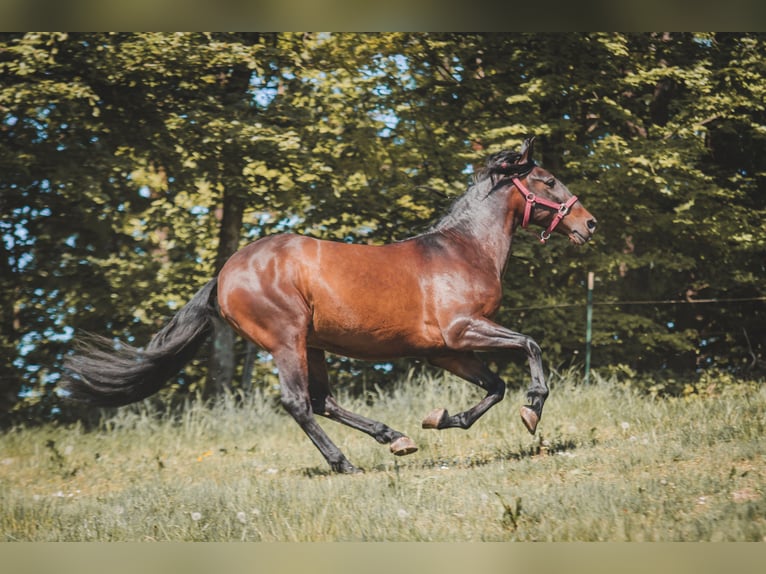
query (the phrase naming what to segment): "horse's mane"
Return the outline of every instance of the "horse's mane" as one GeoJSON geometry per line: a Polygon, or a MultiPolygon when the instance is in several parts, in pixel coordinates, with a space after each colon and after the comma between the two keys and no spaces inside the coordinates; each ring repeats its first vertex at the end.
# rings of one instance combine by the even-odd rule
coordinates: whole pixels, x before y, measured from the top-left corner
{"type": "Polygon", "coordinates": [[[494,175],[507,176],[523,176],[530,172],[536,165],[531,159],[523,163],[518,163],[522,156],[519,152],[504,150],[489,156],[484,166],[477,171],[473,179],[474,183],[478,183],[494,175]]]}
{"type": "Polygon", "coordinates": [[[518,163],[522,156],[519,152],[505,150],[490,155],[486,161],[484,166],[475,172],[468,190],[462,195],[456,198],[444,216],[431,227],[427,233],[458,225],[463,225],[470,221],[473,213],[495,190],[507,184],[507,177],[521,177],[529,173],[536,165],[531,159],[523,163],[518,163]]]}

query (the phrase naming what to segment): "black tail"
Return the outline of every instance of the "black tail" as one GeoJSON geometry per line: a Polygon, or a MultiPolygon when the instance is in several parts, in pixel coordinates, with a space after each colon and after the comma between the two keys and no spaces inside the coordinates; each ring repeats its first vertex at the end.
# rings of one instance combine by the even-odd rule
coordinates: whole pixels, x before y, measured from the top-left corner
{"type": "Polygon", "coordinates": [[[143,350],[123,343],[116,344],[110,339],[92,334],[79,343],[80,352],[65,361],[66,376],[59,386],[69,393],[68,399],[85,402],[98,406],[118,406],[136,402],[157,392],[165,382],[191,360],[211,332],[216,312],[215,297],[217,291],[217,278],[207,283],[154,337],[143,350]]]}

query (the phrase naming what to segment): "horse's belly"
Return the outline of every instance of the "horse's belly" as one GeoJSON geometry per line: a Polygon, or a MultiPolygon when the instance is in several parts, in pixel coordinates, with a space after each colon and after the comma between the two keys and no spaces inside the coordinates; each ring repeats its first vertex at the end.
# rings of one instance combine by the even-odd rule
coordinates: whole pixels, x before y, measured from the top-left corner
{"type": "Polygon", "coordinates": [[[320,319],[313,324],[308,340],[309,346],[321,348],[334,353],[361,359],[391,359],[400,357],[422,355],[441,347],[444,343],[438,328],[411,316],[375,316],[357,317],[342,314],[330,321],[320,319]]]}

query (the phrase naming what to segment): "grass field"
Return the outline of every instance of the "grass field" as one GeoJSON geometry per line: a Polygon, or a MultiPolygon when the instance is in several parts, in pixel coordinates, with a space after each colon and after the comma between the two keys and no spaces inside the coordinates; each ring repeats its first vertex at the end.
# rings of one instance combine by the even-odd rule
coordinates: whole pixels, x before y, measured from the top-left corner
{"type": "Polygon", "coordinates": [[[16,428],[0,436],[0,534],[5,541],[719,541],[766,541],[766,390],[757,383],[729,385],[687,398],[658,399],[636,392],[617,381],[599,379],[587,387],[556,376],[537,437],[529,436],[517,416],[524,393],[511,392],[469,431],[420,429],[420,420],[436,406],[455,412],[472,404],[482,396],[468,384],[449,377],[433,376],[407,382],[369,401],[340,396],[344,405],[406,432],[421,448],[413,455],[397,459],[368,436],[322,419],[321,423],[352,462],[366,470],[363,475],[332,475],[318,452],[271,396],[254,395],[239,402],[229,398],[207,407],[195,403],[176,415],[152,412],[146,405],[123,409],[103,421],[99,429],[86,432],[80,426],[16,428]]]}

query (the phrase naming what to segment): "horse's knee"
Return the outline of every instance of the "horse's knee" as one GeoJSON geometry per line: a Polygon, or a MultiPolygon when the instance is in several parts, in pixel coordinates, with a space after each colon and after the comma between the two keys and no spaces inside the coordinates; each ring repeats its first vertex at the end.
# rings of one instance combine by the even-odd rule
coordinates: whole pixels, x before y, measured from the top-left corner
{"type": "Polygon", "coordinates": [[[526,343],[526,350],[530,357],[534,357],[536,360],[540,360],[542,357],[542,350],[538,343],[533,339],[528,337],[526,343]]]}
{"type": "Polygon", "coordinates": [[[488,394],[494,396],[498,402],[504,399],[507,386],[503,379],[495,374],[492,377],[487,379],[482,386],[487,390],[488,394]]]}

